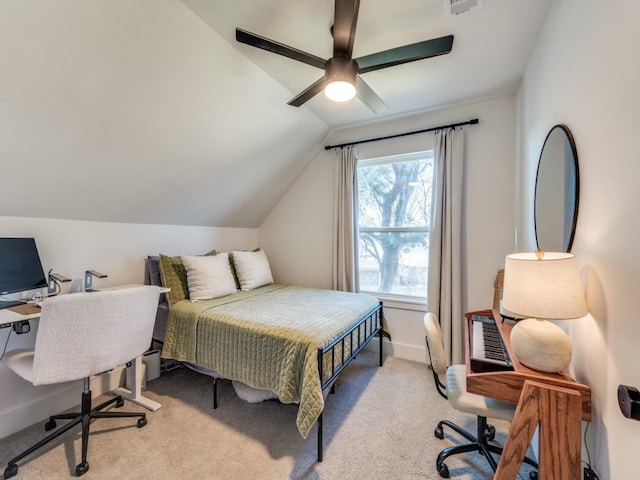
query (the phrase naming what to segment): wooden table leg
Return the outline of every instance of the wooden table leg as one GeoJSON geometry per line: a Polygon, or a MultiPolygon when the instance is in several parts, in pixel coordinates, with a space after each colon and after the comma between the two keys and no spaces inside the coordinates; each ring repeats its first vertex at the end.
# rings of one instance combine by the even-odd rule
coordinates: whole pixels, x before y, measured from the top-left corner
{"type": "Polygon", "coordinates": [[[532,381],[525,381],[509,434],[494,478],[498,480],[515,480],[535,430],[539,425],[539,480],[581,480],[581,449],[580,442],[582,399],[577,391],[532,381]]]}

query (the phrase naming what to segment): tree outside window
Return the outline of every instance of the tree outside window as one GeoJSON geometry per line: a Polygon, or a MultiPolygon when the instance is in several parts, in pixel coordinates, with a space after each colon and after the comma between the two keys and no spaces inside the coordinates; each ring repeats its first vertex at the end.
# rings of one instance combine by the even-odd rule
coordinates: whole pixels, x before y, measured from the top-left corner
{"type": "Polygon", "coordinates": [[[433,172],[433,152],[429,151],[396,156],[358,161],[359,259],[359,278],[361,291],[402,296],[426,298],[427,289],[428,243],[431,214],[431,192],[433,172]]]}

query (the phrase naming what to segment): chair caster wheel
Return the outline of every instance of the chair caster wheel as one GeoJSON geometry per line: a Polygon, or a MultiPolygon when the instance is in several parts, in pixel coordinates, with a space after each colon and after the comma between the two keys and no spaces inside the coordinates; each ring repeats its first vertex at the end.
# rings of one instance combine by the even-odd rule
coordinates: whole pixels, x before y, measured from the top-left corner
{"type": "Polygon", "coordinates": [[[144,427],[147,423],[147,421],[146,416],[139,418],[137,422],[137,427],[140,428],[144,427]]]}
{"type": "Polygon", "coordinates": [[[17,464],[13,463],[14,464],[10,464],[5,468],[4,473],[4,479],[7,479],[12,477],[16,475],[18,471],[18,467],[17,464]]]}
{"type": "Polygon", "coordinates": [[[440,425],[439,425],[435,428],[434,433],[434,435],[436,438],[443,439],[444,437],[443,427],[440,425]]]}
{"type": "Polygon", "coordinates": [[[441,478],[449,478],[450,474],[448,467],[443,463],[439,465],[437,465],[437,469],[439,474],[441,478]]]}
{"type": "Polygon", "coordinates": [[[491,441],[495,439],[495,433],[496,431],[494,426],[488,425],[487,426],[482,433],[487,441],[491,441]]]}
{"type": "Polygon", "coordinates": [[[57,425],[55,420],[53,419],[51,419],[45,423],[45,431],[49,431],[55,428],[56,428],[57,425]]]}
{"type": "Polygon", "coordinates": [[[532,480],[538,480],[538,472],[536,471],[531,471],[529,474],[529,479],[532,480]]]}
{"type": "Polygon", "coordinates": [[[124,405],[124,401],[121,397],[117,399],[115,403],[115,407],[118,408],[122,407],[124,405]]]}
{"type": "Polygon", "coordinates": [[[81,463],[76,466],[76,475],[79,476],[83,475],[84,474],[89,470],[89,465],[87,461],[81,463]]]}

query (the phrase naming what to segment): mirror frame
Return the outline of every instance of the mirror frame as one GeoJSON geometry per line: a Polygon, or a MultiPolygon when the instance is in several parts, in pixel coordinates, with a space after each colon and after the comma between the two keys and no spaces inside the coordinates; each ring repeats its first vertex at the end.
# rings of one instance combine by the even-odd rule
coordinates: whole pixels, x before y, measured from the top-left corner
{"type": "Polygon", "coordinates": [[[537,248],[541,249],[538,236],[538,221],[537,200],[541,166],[543,157],[545,152],[545,147],[551,135],[558,129],[564,133],[566,140],[570,146],[575,174],[574,210],[569,237],[568,239],[564,239],[566,243],[566,252],[571,252],[572,245],[574,240],[579,208],[580,188],[580,178],[579,171],[577,150],[573,135],[567,126],[563,124],[555,124],[549,131],[543,144],[538,162],[534,192],[534,229],[537,248]]]}

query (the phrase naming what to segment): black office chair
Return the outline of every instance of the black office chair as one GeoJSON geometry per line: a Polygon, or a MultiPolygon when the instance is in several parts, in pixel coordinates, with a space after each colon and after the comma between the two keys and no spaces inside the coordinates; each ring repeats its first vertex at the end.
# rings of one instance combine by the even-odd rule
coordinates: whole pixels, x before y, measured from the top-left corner
{"type": "MultiPolygon", "coordinates": [[[[503,451],[500,446],[490,443],[495,437],[495,428],[487,423],[487,417],[511,421],[517,408],[514,404],[466,392],[466,368],[465,364],[449,366],[447,362],[441,328],[437,317],[432,313],[427,313],[424,318],[427,345],[434,379],[438,393],[444,398],[448,400],[452,407],[459,411],[473,414],[477,416],[477,431],[475,436],[452,422],[442,419],[435,428],[434,435],[440,439],[444,438],[444,425],[450,428],[466,439],[469,443],[447,447],[440,452],[436,461],[436,468],[441,478],[448,478],[450,473],[445,461],[449,456],[461,453],[478,452],[485,457],[494,472],[497,468],[497,463],[492,454],[500,455],[503,451]],[[444,376],[445,382],[441,381],[444,376]]],[[[537,463],[526,456],[524,462],[537,469],[537,463]]],[[[537,479],[537,472],[531,472],[529,476],[531,480],[537,479]]]]}
{"type": "Polygon", "coordinates": [[[83,475],[89,468],[87,457],[90,424],[94,418],[137,417],[137,427],[144,427],[147,422],[145,413],[102,411],[113,403],[118,408],[125,402],[119,395],[93,408],[90,387],[90,377],[124,364],[145,352],[150,344],[160,290],[154,286],[142,286],[130,288],[85,293],[75,293],[47,299],[43,302],[36,339],[35,350],[20,349],[6,353],[2,361],[7,367],[26,380],[36,385],[53,384],[83,379],[84,385],[81,401],[81,411],[51,416],[45,424],[46,432],[55,429],[59,420],[69,421],[25,451],[8,461],[4,474],[5,480],[14,476],[18,473],[18,462],[77,425],[82,424],[82,460],[76,467],[76,475],[83,475]]]}

